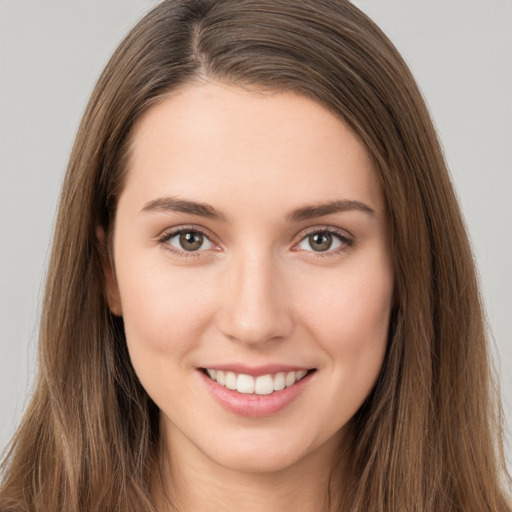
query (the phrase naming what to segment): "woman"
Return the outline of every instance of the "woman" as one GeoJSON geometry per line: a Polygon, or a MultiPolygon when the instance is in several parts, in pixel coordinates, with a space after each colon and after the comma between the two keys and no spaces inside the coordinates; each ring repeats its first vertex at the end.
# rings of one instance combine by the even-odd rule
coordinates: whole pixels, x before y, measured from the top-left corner
{"type": "Polygon", "coordinates": [[[34,395],[6,462],[0,498],[1,510],[217,510],[222,509],[400,511],[511,510],[499,480],[504,471],[499,443],[499,422],[488,367],[484,327],[471,252],[434,129],[414,81],[392,45],[372,22],[347,2],[219,1],[164,1],[143,19],[119,47],[96,87],[78,133],[63,189],[47,286],[40,339],[41,370],[34,395]]]}

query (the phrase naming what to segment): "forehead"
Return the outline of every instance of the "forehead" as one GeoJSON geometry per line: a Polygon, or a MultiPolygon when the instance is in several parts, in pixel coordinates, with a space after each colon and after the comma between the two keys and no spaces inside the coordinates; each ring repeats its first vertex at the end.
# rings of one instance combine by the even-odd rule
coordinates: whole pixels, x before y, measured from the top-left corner
{"type": "Polygon", "coordinates": [[[199,201],[211,202],[212,197],[228,203],[243,195],[246,203],[263,208],[272,200],[277,200],[285,207],[294,207],[295,203],[331,200],[350,195],[362,196],[343,198],[372,200],[375,210],[383,209],[383,201],[378,178],[367,150],[345,123],[316,102],[292,92],[276,93],[263,93],[218,83],[208,83],[199,85],[192,85],[174,92],[148,110],[137,123],[133,137],[126,189],[139,197],[140,201],[152,199],[154,195],[191,196],[199,201]]]}

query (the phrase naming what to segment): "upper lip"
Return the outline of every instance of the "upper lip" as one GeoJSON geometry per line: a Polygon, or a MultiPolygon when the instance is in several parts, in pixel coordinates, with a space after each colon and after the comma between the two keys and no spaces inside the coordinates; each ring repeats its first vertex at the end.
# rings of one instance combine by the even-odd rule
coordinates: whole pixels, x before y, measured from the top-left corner
{"type": "Polygon", "coordinates": [[[220,370],[226,372],[232,372],[238,374],[243,374],[255,377],[263,375],[280,373],[281,372],[287,372],[304,370],[305,371],[313,370],[313,367],[299,365],[277,364],[269,364],[256,366],[240,364],[214,364],[210,365],[201,366],[202,369],[209,369],[220,370]]]}

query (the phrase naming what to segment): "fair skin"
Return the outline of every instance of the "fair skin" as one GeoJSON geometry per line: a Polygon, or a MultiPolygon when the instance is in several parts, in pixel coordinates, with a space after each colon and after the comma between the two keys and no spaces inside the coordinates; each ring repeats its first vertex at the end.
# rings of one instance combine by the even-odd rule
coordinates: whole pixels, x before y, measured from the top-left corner
{"type": "MultiPolygon", "coordinates": [[[[393,276],[384,198],[373,165],[364,147],[343,122],[313,101],[292,93],[264,93],[209,82],[187,86],[169,95],[143,115],[136,127],[125,187],[119,199],[113,242],[114,271],[105,265],[112,312],[123,317],[128,347],[133,366],[144,388],[160,409],[162,433],[171,470],[166,491],[183,511],[283,511],[324,511],[324,497],[335,450],[346,440],[348,423],[373,388],[384,358],[393,292],[393,276]]],[[[166,510],[165,501],[158,495],[161,510],[166,510]]]]}

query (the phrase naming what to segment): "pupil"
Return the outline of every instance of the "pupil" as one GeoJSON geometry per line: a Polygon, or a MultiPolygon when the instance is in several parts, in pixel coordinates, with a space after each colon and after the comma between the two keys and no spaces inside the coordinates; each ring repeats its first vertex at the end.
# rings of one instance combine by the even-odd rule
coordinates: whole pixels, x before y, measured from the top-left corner
{"type": "Polygon", "coordinates": [[[328,250],[332,244],[332,236],[328,233],[318,233],[310,236],[309,241],[311,246],[315,251],[319,252],[328,250]]]}
{"type": "Polygon", "coordinates": [[[193,232],[185,232],[180,234],[180,244],[182,248],[188,251],[194,251],[198,250],[201,246],[203,242],[203,236],[201,233],[193,232]]]}

